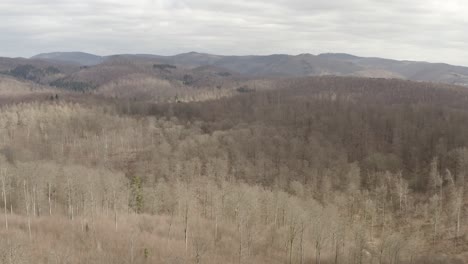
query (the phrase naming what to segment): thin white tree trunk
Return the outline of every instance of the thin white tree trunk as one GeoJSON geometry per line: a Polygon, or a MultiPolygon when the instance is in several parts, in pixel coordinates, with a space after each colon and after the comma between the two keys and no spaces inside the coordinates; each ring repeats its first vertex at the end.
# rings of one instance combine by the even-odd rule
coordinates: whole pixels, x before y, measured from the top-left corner
{"type": "Polygon", "coordinates": [[[186,201],[185,210],[185,217],[184,215],[185,223],[184,235],[185,241],[185,249],[186,257],[188,254],[188,201],[186,201]]]}
{"type": "Polygon", "coordinates": [[[460,226],[460,210],[459,208],[457,215],[457,237],[459,236],[460,226]]]}
{"type": "Polygon", "coordinates": [[[5,179],[5,175],[3,175],[2,180],[2,191],[4,202],[4,209],[5,225],[7,231],[8,229],[8,225],[7,208],[7,201],[6,194],[5,179]]]}
{"type": "Polygon", "coordinates": [[[51,197],[51,185],[52,184],[48,183],[48,198],[49,212],[49,216],[53,215],[52,214],[52,210],[51,197]]]}
{"type": "Polygon", "coordinates": [[[73,222],[74,219],[74,215],[73,204],[72,196],[71,183],[69,178],[67,179],[68,191],[68,206],[69,216],[73,222]]]}
{"type": "Polygon", "coordinates": [[[33,198],[32,196],[33,208],[33,217],[37,216],[36,215],[36,188],[34,184],[33,186],[32,194],[33,198]]]}
{"type": "Polygon", "coordinates": [[[24,193],[25,201],[26,211],[28,219],[28,223],[29,239],[32,240],[31,227],[31,222],[29,208],[30,204],[29,197],[29,193],[28,189],[27,191],[26,180],[23,181],[24,193]]]}
{"type": "Polygon", "coordinates": [[[114,189],[113,194],[113,198],[114,202],[113,200],[114,217],[115,227],[115,231],[117,231],[118,227],[117,209],[116,204],[116,193],[114,189]]]}
{"type": "Polygon", "coordinates": [[[215,226],[214,239],[214,243],[216,249],[217,238],[218,234],[218,215],[216,215],[215,218],[215,226]]]}
{"type": "Polygon", "coordinates": [[[130,253],[130,263],[133,264],[134,262],[134,239],[133,234],[131,238],[130,253]]]}
{"type": "Polygon", "coordinates": [[[461,214],[462,204],[459,204],[457,210],[457,217],[456,234],[456,238],[458,241],[458,239],[460,232],[460,222],[461,214]]]}

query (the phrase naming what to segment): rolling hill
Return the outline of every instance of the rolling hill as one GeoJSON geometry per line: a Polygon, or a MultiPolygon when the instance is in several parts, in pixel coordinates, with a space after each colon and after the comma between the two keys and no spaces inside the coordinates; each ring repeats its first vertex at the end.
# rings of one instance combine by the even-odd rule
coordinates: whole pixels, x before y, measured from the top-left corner
{"type": "Polygon", "coordinates": [[[91,54],[82,52],[54,52],[50,53],[43,53],[30,57],[34,59],[39,59],[52,61],[56,61],[72,63],[82,65],[95,65],[100,63],[103,61],[103,57],[96,55],[91,54]]]}
{"type": "Polygon", "coordinates": [[[174,65],[187,68],[194,68],[202,66],[211,66],[223,68],[246,76],[255,77],[282,76],[288,77],[332,75],[341,76],[354,76],[376,78],[396,78],[417,81],[438,82],[468,86],[468,67],[455,66],[442,63],[434,63],[411,61],[402,61],[378,58],[368,58],[339,53],[329,53],[317,55],[308,54],[290,55],[280,54],[261,56],[224,56],[193,52],[185,53],[172,56],[164,56],[144,54],[128,54],[107,56],[103,57],[86,53],[74,52],[58,52],[37,55],[31,58],[53,61],[57,61],[73,63],[81,65],[94,65],[118,58],[125,58],[134,61],[148,61],[174,65]]]}

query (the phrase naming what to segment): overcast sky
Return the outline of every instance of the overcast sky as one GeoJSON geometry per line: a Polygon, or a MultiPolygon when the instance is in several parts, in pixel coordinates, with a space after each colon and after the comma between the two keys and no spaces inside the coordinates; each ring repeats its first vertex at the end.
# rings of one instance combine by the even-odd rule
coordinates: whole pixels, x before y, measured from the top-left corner
{"type": "Polygon", "coordinates": [[[437,62],[444,62],[468,66],[468,3],[464,0],[0,0],[0,56],[14,57],[19,56],[27,57],[41,52],[60,51],[83,51],[103,55],[122,53],[147,53],[167,55],[191,51],[231,55],[288,53],[286,54],[342,52],[358,55],[437,62]]]}

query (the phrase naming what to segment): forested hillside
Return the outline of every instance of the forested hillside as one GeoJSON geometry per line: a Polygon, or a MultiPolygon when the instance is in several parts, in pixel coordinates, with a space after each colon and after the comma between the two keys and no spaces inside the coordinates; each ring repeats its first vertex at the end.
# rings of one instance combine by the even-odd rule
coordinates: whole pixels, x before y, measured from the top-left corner
{"type": "Polygon", "coordinates": [[[160,64],[169,64],[189,68],[194,68],[207,65],[223,68],[246,75],[259,77],[274,76],[287,76],[291,77],[332,75],[341,76],[352,76],[382,78],[396,78],[417,81],[427,81],[468,86],[468,67],[456,66],[443,63],[432,63],[416,61],[402,61],[371,57],[369,58],[340,53],[327,53],[316,55],[307,53],[297,55],[277,54],[258,56],[236,56],[218,55],[194,52],[184,53],[172,56],[165,56],[146,54],[126,54],[107,56],[98,56],[90,54],[75,52],[57,52],[36,55],[31,58],[40,59],[51,62],[62,62],[78,64],[86,66],[97,64],[118,58],[125,58],[130,60],[147,61],[156,61],[160,64]]]}
{"type": "Polygon", "coordinates": [[[310,263],[390,264],[405,263],[465,263],[468,259],[468,204],[466,180],[468,172],[468,90],[463,87],[397,80],[337,77],[286,78],[282,79],[246,79],[226,73],[219,68],[182,69],[152,63],[144,64],[121,62],[121,73],[134,69],[139,74],[120,74],[107,80],[116,64],[104,64],[82,69],[69,80],[103,81],[90,91],[72,91],[59,87],[41,86],[32,80],[6,78],[0,85],[2,97],[0,112],[0,178],[1,190],[0,263],[9,263],[310,263]],[[13,100],[12,91],[1,87],[17,85],[20,95],[13,100]],[[186,83],[198,79],[198,84],[186,83]]]}

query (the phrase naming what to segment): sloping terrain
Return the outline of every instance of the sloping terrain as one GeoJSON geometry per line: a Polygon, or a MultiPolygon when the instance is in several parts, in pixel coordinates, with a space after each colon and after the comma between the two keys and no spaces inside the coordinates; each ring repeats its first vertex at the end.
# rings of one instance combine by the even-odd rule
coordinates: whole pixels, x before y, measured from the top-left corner
{"type": "Polygon", "coordinates": [[[85,53],[73,52],[57,52],[37,55],[33,57],[53,62],[59,61],[84,65],[96,65],[103,62],[126,59],[132,61],[175,65],[184,68],[194,68],[204,66],[218,67],[247,76],[256,77],[286,76],[290,77],[334,75],[341,76],[355,76],[375,78],[397,78],[418,81],[425,81],[464,85],[468,85],[468,68],[440,63],[433,63],[410,61],[401,61],[377,58],[365,58],[347,54],[331,53],[316,55],[309,54],[291,55],[282,54],[261,56],[224,56],[193,52],[185,53],[172,56],[164,56],[145,54],[129,54],[106,56],[99,56],[85,53]]]}
{"type": "Polygon", "coordinates": [[[51,61],[57,61],[61,62],[74,63],[85,66],[94,65],[101,63],[103,61],[103,57],[96,55],[91,54],[82,52],[55,52],[51,53],[43,53],[30,57],[34,59],[39,59],[51,61]]]}
{"type": "Polygon", "coordinates": [[[344,54],[322,54],[317,56],[309,54],[301,54],[296,56],[286,55],[252,56],[216,56],[207,54],[189,53],[168,57],[165,60],[172,63],[182,63],[186,65],[213,65],[223,67],[244,74],[256,76],[276,76],[280,75],[289,76],[315,76],[326,75],[380,77],[387,78],[399,78],[418,81],[422,81],[441,82],[445,83],[467,85],[468,68],[438,63],[417,62],[407,61],[400,61],[376,58],[365,58],[344,54]]]}
{"type": "MultiPolygon", "coordinates": [[[[0,102],[0,263],[102,263],[106,264],[151,263],[279,263],[458,264],[468,262],[468,205],[466,180],[468,176],[468,90],[462,87],[421,82],[334,76],[252,80],[245,81],[246,85],[260,88],[209,100],[148,101],[146,97],[155,91],[172,91],[172,81],[132,73],[119,80],[103,82],[94,92],[71,91],[49,99],[37,91],[39,84],[6,76],[0,83],[0,93],[30,93],[30,100],[0,102]]],[[[178,96],[187,97],[206,90],[182,84],[178,96]]],[[[157,63],[157,71],[175,70],[172,66],[157,63]]],[[[218,68],[202,67],[192,71],[218,72],[218,68]]]]}
{"type": "Polygon", "coordinates": [[[59,88],[65,91],[71,91],[94,94],[116,99],[135,99],[160,102],[169,101],[180,101],[203,100],[217,98],[235,93],[235,89],[243,87],[244,77],[223,68],[212,66],[205,66],[193,68],[181,67],[164,63],[157,59],[145,57],[119,55],[106,58],[104,62],[90,66],[80,66],[62,61],[44,59],[0,58],[0,74],[13,78],[21,82],[29,82],[59,88]]]}

